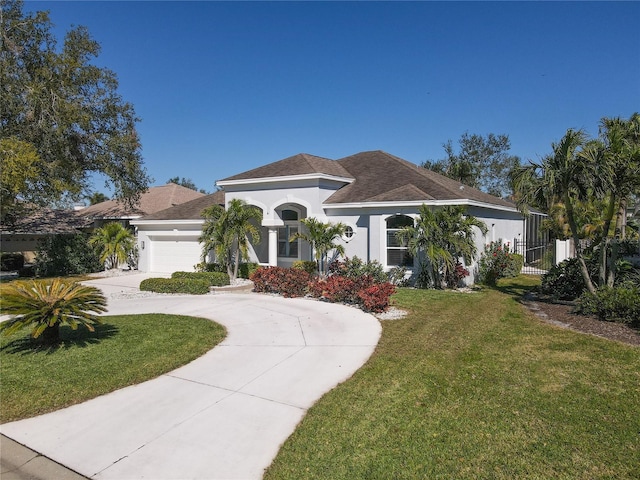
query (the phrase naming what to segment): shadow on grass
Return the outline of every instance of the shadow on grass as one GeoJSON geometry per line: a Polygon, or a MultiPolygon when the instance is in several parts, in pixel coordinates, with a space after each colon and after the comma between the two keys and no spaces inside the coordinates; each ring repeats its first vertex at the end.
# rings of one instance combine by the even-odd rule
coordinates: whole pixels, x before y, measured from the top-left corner
{"type": "Polygon", "coordinates": [[[47,354],[52,354],[61,349],[68,349],[74,347],[79,347],[83,348],[88,346],[97,344],[104,340],[114,337],[120,331],[116,326],[108,324],[95,325],[95,331],[91,332],[86,327],[80,326],[74,330],[67,326],[61,327],[60,332],[61,340],[54,343],[45,343],[37,339],[33,339],[29,336],[19,338],[11,341],[1,348],[0,351],[10,354],[26,354],[43,352],[47,354]]]}
{"type": "Polygon", "coordinates": [[[508,278],[499,280],[497,285],[493,287],[489,287],[510,296],[519,302],[526,300],[526,297],[537,292],[539,285],[539,280],[529,278],[529,277],[521,275],[521,276],[514,278],[508,278]]]}

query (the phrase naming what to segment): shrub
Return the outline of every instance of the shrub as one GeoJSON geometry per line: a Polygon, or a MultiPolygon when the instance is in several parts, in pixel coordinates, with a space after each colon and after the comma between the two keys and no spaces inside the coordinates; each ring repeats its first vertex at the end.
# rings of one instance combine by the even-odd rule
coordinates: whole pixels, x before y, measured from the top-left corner
{"type": "Polygon", "coordinates": [[[316,273],[317,273],[318,269],[317,263],[314,261],[308,261],[298,260],[293,263],[292,268],[301,269],[307,272],[312,275],[316,273]]]}
{"type": "Polygon", "coordinates": [[[384,283],[388,281],[388,276],[383,267],[378,261],[364,262],[359,257],[355,256],[350,259],[346,257],[344,261],[336,261],[332,262],[329,268],[329,274],[336,274],[348,278],[355,279],[364,276],[370,276],[378,283],[384,283]]]}
{"type": "Polygon", "coordinates": [[[251,262],[246,262],[239,265],[238,274],[239,278],[249,279],[252,273],[253,273],[259,268],[259,264],[251,262]]]}
{"type": "Polygon", "coordinates": [[[460,286],[463,279],[470,275],[469,271],[464,267],[462,263],[457,262],[453,270],[447,274],[446,278],[445,278],[448,288],[456,288],[460,286]]]}
{"type": "Polygon", "coordinates": [[[276,267],[259,267],[250,277],[254,284],[254,292],[275,293],[281,294],[286,297],[299,297],[306,295],[306,288],[308,283],[311,278],[310,274],[304,270],[299,269],[276,267]]]}
{"type": "Polygon", "coordinates": [[[509,278],[517,277],[521,273],[524,266],[524,256],[520,254],[514,253],[510,253],[511,261],[509,267],[508,265],[507,271],[505,277],[511,277],[509,278]]]}
{"type": "Polygon", "coordinates": [[[491,286],[495,286],[498,279],[510,276],[516,276],[520,273],[520,269],[517,269],[517,263],[518,261],[510,250],[508,243],[503,245],[501,240],[495,242],[491,242],[485,246],[484,251],[479,261],[478,268],[478,276],[479,282],[491,286]]]}
{"type": "Polygon", "coordinates": [[[209,283],[207,280],[186,278],[150,278],[142,281],[139,288],[143,291],[149,291],[159,293],[175,293],[192,294],[197,295],[209,293],[209,283]]]}
{"type": "Polygon", "coordinates": [[[548,272],[542,276],[540,289],[541,293],[548,295],[556,299],[569,300],[573,300],[579,297],[582,293],[586,291],[586,286],[582,274],[580,264],[577,258],[570,258],[550,268],[548,272]]]}
{"type": "Polygon", "coordinates": [[[380,283],[361,290],[357,294],[359,301],[359,303],[365,311],[378,312],[382,312],[388,308],[391,295],[395,294],[396,287],[389,283],[380,283]]]}
{"type": "Polygon", "coordinates": [[[405,266],[396,266],[390,270],[387,274],[389,282],[394,285],[402,287],[405,287],[409,285],[409,281],[406,277],[408,270],[405,266]]]}
{"type": "Polygon", "coordinates": [[[593,294],[586,292],[580,297],[577,308],[578,313],[596,315],[600,320],[623,323],[635,327],[640,327],[640,287],[629,284],[624,284],[615,288],[605,287],[601,287],[593,294]]]}
{"type": "Polygon", "coordinates": [[[38,246],[35,263],[36,275],[41,276],[59,276],[83,274],[101,271],[104,267],[95,249],[89,245],[87,236],[82,234],[50,235],[41,240],[38,246]]]}
{"type": "Polygon", "coordinates": [[[24,267],[24,257],[22,253],[2,253],[0,256],[0,271],[18,271],[24,267]]]}
{"type": "Polygon", "coordinates": [[[35,339],[41,337],[42,341],[51,342],[60,341],[59,331],[61,325],[68,325],[74,330],[81,325],[94,332],[93,325],[101,323],[99,317],[90,312],[98,314],[106,311],[106,300],[98,288],[67,282],[55,278],[52,282],[38,280],[13,282],[4,290],[0,302],[2,313],[17,316],[0,324],[0,329],[5,335],[9,335],[26,326],[32,326],[31,337],[35,339]]]}
{"type": "Polygon", "coordinates": [[[202,262],[194,266],[197,272],[221,272],[226,273],[226,266],[216,263],[212,263],[202,262]]]}
{"type": "Polygon", "coordinates": [[[173,279],[181,278],[186,279],[190,279],[203,280],[207,282],[209,286],[224,286],[230,284],[230,279],[227,273],[219,272],[186,272],[181,271],[177,272],[174,272],[171,277],[173,279]]]}

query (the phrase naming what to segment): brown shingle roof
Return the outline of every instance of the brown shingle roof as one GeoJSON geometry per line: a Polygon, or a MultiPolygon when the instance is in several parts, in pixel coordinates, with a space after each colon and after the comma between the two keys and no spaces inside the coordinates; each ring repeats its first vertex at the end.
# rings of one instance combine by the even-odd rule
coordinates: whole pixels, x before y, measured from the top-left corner
{"type": "Polygon", "coordinates": [[[167,183],[169,184],[149,188],[149,190],[141,195],[139,204],[133,208],[129,208],[123,203],[114,200],[110,200],[93,205],[77,212],[78,215],[85,218],[116,218],[137,217],[152,214],[182,203],[206,196],[201,193],[174,183],[167,183]]]}
{"type": "Polygon", "coordinates": [[[382,151],[368,151],[346,157],[337,161],[356,180],[352,183],[344,186],[328,198],[325,203],[332,204],[351,203],[435,200],[470,200],[512,208],[516,207],[511,203],[421,167],[382,151]]]}
{"type": "Polygon", "coordinates": [[[183,220],[202,219],[201,213],[206,208],[216,204],[225,206],[225,196],[224,191],[217,191],[215,193],[198,198],[161,211],[154,214],[143,217],[142,220],[183,220]]]}
{"type": "Polygon", "coordinates": [[[12,223],[4,223],[0,225],[0,232],[10,234],[65,234],[76,233],[90,224],[83,218],[77,216],[75,211],[71,210],[58,210],[47,208],[42,208],[38,210],[31,212],[12,223]]]}
{"type": "Polygon", "coordinates": [[[325,174],[335,176],[351,178],[350,174],[337,162],[329,159],[303,153],[302,153],[265,165],[261,167],[226,178],[223,181],[278,177],[286,176],[312,174],[325,174]]]}

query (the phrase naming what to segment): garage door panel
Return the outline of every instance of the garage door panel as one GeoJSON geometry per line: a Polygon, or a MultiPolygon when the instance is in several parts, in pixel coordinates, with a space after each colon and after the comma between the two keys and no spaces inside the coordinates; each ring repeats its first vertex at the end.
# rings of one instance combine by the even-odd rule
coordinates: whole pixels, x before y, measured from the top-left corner
{"type": "Polygon", "coordinates": [[[159,238],[150,240],[151,254],[150,270],[153,272],[166,273],[172,273],[176,271],[193,271],[195,265],[199,263],[201,258],[201,247],[198,241],[197,237],[161,237],[159,238]]]}

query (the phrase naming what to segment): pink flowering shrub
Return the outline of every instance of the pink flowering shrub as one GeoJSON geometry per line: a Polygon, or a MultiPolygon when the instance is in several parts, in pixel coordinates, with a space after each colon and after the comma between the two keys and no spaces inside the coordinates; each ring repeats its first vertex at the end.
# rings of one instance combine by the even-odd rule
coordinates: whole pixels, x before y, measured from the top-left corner
{"type": "Polygon", "coordinates": [[[498,279],[505,277],[517,275],[519,273],[520,257],[511,251],[509,243],[503,245],[501,240],[496,242],[492,242],[485,246],[484,251],[479,261],[479,278],[479,282],[491,286],[495,286],[498,279]]]}

